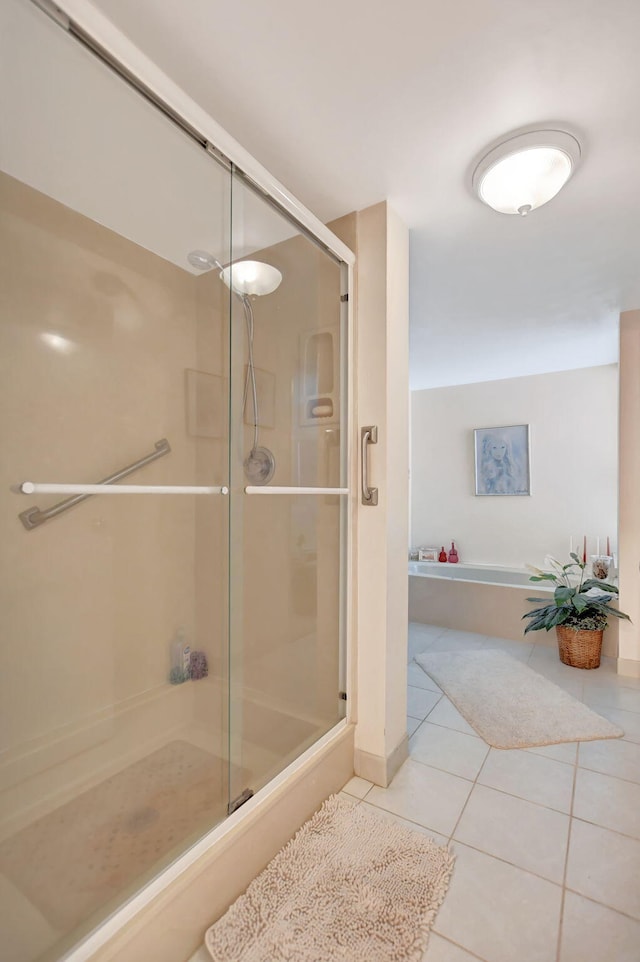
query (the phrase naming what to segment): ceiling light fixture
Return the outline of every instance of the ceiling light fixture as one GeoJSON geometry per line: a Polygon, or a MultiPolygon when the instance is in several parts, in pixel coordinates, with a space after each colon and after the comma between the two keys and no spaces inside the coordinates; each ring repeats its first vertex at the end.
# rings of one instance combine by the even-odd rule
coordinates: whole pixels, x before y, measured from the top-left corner
{"type": "Polygon", "coordinates": [[[557,194],[573,174],[581,156],[581,148],[577,139],[566,131],[555,129],[540,129],[512,135],[488,151],[477,164],[473,173],[472,182],[474,190],[483,202],[500,213],[525,215],[545,204],[557,194]]]}

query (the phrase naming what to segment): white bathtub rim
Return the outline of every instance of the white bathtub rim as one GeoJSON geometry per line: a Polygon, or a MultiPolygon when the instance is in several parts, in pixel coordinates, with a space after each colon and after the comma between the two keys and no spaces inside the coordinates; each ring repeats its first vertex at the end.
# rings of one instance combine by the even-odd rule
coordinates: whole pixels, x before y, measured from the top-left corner
{"type": "Polygon", "coordinates": [[[475,579],[454,577],[449,576],[410,574],[410,577],[420,577],[427,578],[431,580],[440,580],[448,583],[480,585],[486,587],[496,587],[528,591],[543,592],[551,594],[555,587],[548,587],[541,584],[528,585],[524,584],[516,584],[505,582],[487,581],[483,581],[475,579]]]}
{"type": "Polygon", "coordinates": [[[462,563],[451,564],[442,562],[410,561],[408,571],[410,577],[414,577],[451,582],[481,585],[548,593],[552,593],[555,589],[555,585],[544,583],[516,583],[507,580],[499,581],[464,577],[464,570],[479,572],[485,571],[493,573],[516,574],[530,578],[532,573],[527,568],[494,564],[462,563]]]}
{"type": "Polygon", "coordinates": [[[425,569],[429,568],[435,570],[439,569],[450,570],[464,570],[462,569],[501,571],[519,573],[530,573],[528,568],[524,566],[512,566],[495,563],[465,562],[452,563],[448,562],[422,561],[414,561],[409,561],[409,571],[416,566],[424,566],[425,569]]]}

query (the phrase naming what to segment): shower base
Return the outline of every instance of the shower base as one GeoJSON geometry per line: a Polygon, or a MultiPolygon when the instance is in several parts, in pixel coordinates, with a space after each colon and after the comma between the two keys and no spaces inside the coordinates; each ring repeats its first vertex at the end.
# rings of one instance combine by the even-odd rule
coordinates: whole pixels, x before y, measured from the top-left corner
{"type": "MultiPolygon", "coordinates": [[[[59,933],[67,932],[116,899],[121,902],[123,893],[134,888],[226,815],[228,762],[186,741],[174,740],[39,819],[0,844],[0,870],[59,933]]],[[[232,769],[232,776],[241,784],[244,773],[232,769]]]]}

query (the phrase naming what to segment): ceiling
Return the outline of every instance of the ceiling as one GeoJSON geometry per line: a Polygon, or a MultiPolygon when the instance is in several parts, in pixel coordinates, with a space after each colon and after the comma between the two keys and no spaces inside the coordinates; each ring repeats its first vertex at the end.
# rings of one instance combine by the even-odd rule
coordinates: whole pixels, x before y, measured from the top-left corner
{"type": "Polygon", "coordinates": [[[618,311],[640,307],[640,191],[636,180],[640,166],[640,4],[635,0],[537,0],[458,0],[450,5],[430,0],[397,0],[392,7],[365,0],[328,0],[313,6],[294,0],[182,0],[94,0],[97,6],[323,221],[387,198],[411,230],[411,378],[414,389],[609,363],[616,360],[618,311]],[[583,147],[583,164],[557,199],[525,218],[501,216],[480,203],[468,189],[470,167],[480,151],[502,134],[533,123],[559,123],[577,135],[583,147]]]}

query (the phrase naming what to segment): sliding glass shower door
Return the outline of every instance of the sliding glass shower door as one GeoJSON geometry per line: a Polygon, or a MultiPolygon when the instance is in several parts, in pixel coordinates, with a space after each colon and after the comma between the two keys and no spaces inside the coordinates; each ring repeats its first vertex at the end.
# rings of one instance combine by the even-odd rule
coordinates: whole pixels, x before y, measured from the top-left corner
{"type": "Polygon", "coordinates": [[[229,290],[210,267],[231,260],[230,173],[157,109],[31,4],[7,0],[1,13],[7,52],[0,201],[0,399],[2,444],[0,610],[2,649],[0,668],[0,954],[5,962],[55,960],[228,814],[228,496],[229,290]]]}
{"type": "Polygon", "coordinates": [[[231,163],[213,156],[205,141],[135,89],[33,5],[21,0],[4,0],[0,28],[8,40],[2,88],[9,92],[0,164],[0,403],[2,547],[0,551],[0,903],[2,962],[55,962],[322,736],[344,715],[346,496],[346,268],[250,185],[231,163]]]}
{"type": "Polygon", "coordinates": [[[241,803],[329,730],[344,714],[344,561],[346,545],[346,275],[344,265],[304,234],[236,173],[232,183],[232,265],[226,278],[231,290],[230,555],[230,766],[231,806],[241,803]]]}

